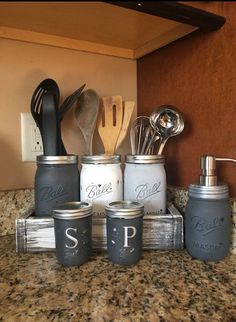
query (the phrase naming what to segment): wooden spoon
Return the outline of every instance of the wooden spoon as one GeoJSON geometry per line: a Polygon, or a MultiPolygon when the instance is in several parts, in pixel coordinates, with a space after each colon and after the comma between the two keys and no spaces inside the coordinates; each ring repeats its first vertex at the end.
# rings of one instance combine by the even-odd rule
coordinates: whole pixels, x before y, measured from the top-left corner
{"type": "Polygon", "coordinates": [[[130,123],[131,117],[133,113],[135,105],[135,102],[133,101],[125,101],[123,105],[123,119],[121,128],[118,139],[116,145],[116,150],[118,149],[124,140],[126,136],[128,128],[130,123]]]}
{"type": "Polygon", "coordinates": [[[123,112],[122,107],[122,96],[111,96],[109,97],[102,97],[100,109],[98,117],[98,132],[102,140],[104,146],[105,154],[109,154],[113,155],[115,153],[115,149],[118,137],[121,129],[123,112]]]}
{"type": "Polygon", "coordinates": [[[81,131],[83,135],[85,141],[86,147],[86,154],[92,154],[92,144],[93,136],[97,121],[97,117],[99,108],[100,99],[98,95],[94,90],[90,89],[88,89],[83,92],[80,96],[77,104],[75,107],[74,115],[77,122],[77,124],[81,131]]]}

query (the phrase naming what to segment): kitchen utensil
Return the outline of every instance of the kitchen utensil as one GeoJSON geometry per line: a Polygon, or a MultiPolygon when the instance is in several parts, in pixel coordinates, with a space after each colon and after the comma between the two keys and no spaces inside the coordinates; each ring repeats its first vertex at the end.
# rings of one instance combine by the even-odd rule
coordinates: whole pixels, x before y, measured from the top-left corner
{"type": "Polygon", "coordinates": [[[75,91],[64,100],[60,107],[58,111],[58,117],[59,135],[58,133],[59,139],[59,148],[58,155],[65,155],[67,154],[62,138],[61,139],[60,123],[63,119],[65,114],[73,105],[78,99],[80,96],[86,84],[83,84],[80,88],[75,91]]]}
{"type": "Polygon", "coordinates": [[[131,148],[132,154],[140,154],[144,153],[146,147],[148,142],[148,138],[149,132],[153,130],[151,126],[150,125],[149,117],[145,116],[139,116],[132,123],[130,132],[131,148]]]}
{"type": "Polygon", "coordinates": [[[53,156],[57,155],[57,137],[58,133],[57,122],[57,114],[54,97],[52,93],[50,92],[46,92],[42,97],[42,137],[44,153],[45,156],[53,156]]]}
{"type": "Polygon", "coordinates": [[[159,139],[159,135],[154,135],[153,137],[153,134],[149,141],[147,146],[144,152],[144,154],[148,155],[152,154],[156,154],[154,152],[154,148],[155,144],[159,139]]]}
{"type": "Polygon", "coordinates": [[[42,127],[42,116],[41,112],[42,106],[42,99],[45,93],[52,90],[55,96],[56,94],[55,101],[59,101],[60,92],[57,83],[52,79],[47,79],[43,80],[36,88],[33,93],[31,100],[31,113],[40,131],[41,135],[43,134],[41,133],[42,127]]]}
{"type": "Polygon", "coordinates": [[[154,110],[150,116],[150,123],[151,125],[158,134],[160,137],[160,142],[158,150],[158,155],[162,154],[162,152],[167,140],[172,136],[175,136],[179,134],[183,131],[184,127],[184,122],[182,117],[180,113],[177,108],[170,105],[163,105],[154,110]]]}
{"type": "Polygon", "coordinates": [[[141,149],[140,154],[142,155],[147,154],[151,143],[154,137],[154,130],[151,126],[149,121],[149,124],[146,124],[143,131],[143,137],[141,149]]]}
{"type": "Polygon", "coordinates": [[[98,120],[98,131],[101,138],[104,146],[105,154],[114,154],[117,141],[120,132],[122,121],[122,96],[111,96],[109,97],[102,97],[101,102],[102,103],[99,111],[98,120]]]}
{"type": "Polygon", "coordinates": [[[86,85],[87,84],[83,84],[80,88],[75,91],[70,95],[67,97],[66,98],[60,106],[59,111],[59,117],[60,123],[63,119],[65,114],[69,109],[76,101],[80,96],[83,90],[86,85]]]}
{"type": "Polygon", "coordinates": [[[141,142],[141,137],[143,126],[143,120],[148,117],[138,116],[133,122],[131,126],[130,133],[131,148],[132,154],[138,154],[140,150],[141,142]]]}
{"type": "Polygon", "coordinates": [[[86,149],[86,154],[92,154],[92,144],[93,136],[97,120],[97,118],[99,107],[100,100],[98,95],[95,90],[89,89],[85,91],[84,91],[79,98],[78,103],[75,108],[74,114],[77,124],[81,131],[83,135],[85,141],[86,149]]]}
{"type": "Polygon", "coordinates": [[[123,105],[123,118],[121,128],[116,145],[116,146],[115,150],[119,150],[118,149],[122,143],[126,136],[129,124],[134,110],[135,102],[133,101],[125,101],[123,105]]]}
{"type": "MultiPolygon", "coordinates": [[[[44,94],[48,92],[52,93],[54,100],[56,112],[58,114],[58,108],[60,96],[60,93],[59,88],[56,82],[52,79],[48,78],[48,79],[43,80],[36,88],[32,96],[31,101],[31,113],[40,131],[41,136],[43,141],[42,124],[42,101],[44,94]]],[[[66,150],[64,146],[64,144],[61,137],[61,131],[59,119],[58,115],[57,116],[57,154],[60,155],[66,155],[66,150]]]]}

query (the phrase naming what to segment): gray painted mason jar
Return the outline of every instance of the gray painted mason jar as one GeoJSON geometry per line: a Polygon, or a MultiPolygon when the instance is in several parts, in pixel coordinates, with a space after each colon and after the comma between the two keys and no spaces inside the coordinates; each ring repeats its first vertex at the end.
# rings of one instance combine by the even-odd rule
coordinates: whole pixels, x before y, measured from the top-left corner
{"type": "Polygon", "coordinates": [[[97,215],[105,215],[105,208],[106,204],[112,201],[119,200],[123,200],[123,177],[121,167],[121,155],[105,155],[86,155],[82,156],[82,165],[80,177],[80,195],[81,201],[91,202],[93,206],[93,213],[97,215]]]}
{"type": "Polygon", "coordinates": [[[35,215],[40,217],[41,216],[52,216],[53,210],[59,204],[66,202],[79,200],[79,181],[78,158],[76,155],[59,156],[46,156],[42,155],[37,157],[37,168],[35,176],[35,215]]]}
{"type": "Polygon", "coordinates": [[[106,207],[107,240],[107,246],[108,256],[109,260],[117,264],[130,266],[136,263],[140,260],[142,254],[143,228],[143,222],[144,208],[143,204],[138,202],[125,200],[126,201],[116,201],[109,203],[106,207]]]}
{"type": "Polygon", "coordinates": [[[144,204],[144,208],[145,214],[155,215],[158,214],[166,213],[166,194],[167,187],[166,178],[166,174],[164,166],[164,157],[160,155],[126,155],[125,161],[124,178],[124,200],[132,200],[140,202],[144,204]]]}
{"type": "Polygon", "coordinates": [[[229,252],[231,241],[232,232],[231,231],[231,209],[229,199],[228,185],[209,186],[205,186],[190,184],[188,191],[189,198],[186,206],[185,217],[185,241],[187,250],[192,257],[202,260],[209,261],[218,261],[225,258],[229,252]]]}
{"type": "Polygon", "coordinates": [[[58,262],[64,266],[78,266],[88,261],[91,256],[92,246],[92,205],[88,203],[84,202],[68,202],[62,204],[55,208],[53,212],[54,222],[55,240],[56,248],[56,254],[58,262]]]}

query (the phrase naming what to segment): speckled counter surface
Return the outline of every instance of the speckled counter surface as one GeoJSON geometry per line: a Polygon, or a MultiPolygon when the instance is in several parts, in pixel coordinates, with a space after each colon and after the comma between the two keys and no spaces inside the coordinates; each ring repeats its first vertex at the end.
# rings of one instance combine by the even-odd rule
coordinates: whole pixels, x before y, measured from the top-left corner
{"type": "Polygon", "coordinates": [[[107,258],[106,252],[94,253],[90,261],[79,267],[73,267],[65,268],[58,264],[54,253],[29,253],[19,254],[15,253],[15,241],[14,236],[0,237],[0,321],[80,321],[123,321],[140,321],[144,322],[173,321],[221,322],[236,321],[236,256],[231,254],[224,260],[217,263],[203,262],[193,259],[184,251],[144,251],[142,258],[139,263],[131,267],[124,267],[112,264],[107,258]]]}

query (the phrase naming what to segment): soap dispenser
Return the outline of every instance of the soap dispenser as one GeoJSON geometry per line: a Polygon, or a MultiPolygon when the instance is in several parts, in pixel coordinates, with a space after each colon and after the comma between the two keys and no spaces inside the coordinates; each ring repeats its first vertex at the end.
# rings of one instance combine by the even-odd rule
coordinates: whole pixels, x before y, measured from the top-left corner
{"type": "Polygon", "coordinates": [[[229,252],[231,240],[231,210],[229,198],[229,192],[228,185],[224,184],[218,184],[216,173],[216,162],[221,161],[229,161],[236,162],[234,159],[222,158],[218,158],[213,156],[205,155],[201,157],[201,172],[199,184],[191,184],[188,188],[188,200],[185,213],[185,242],[188,253],[194,258],[206,261],[218,261],[224,259],[229,252]]]}

